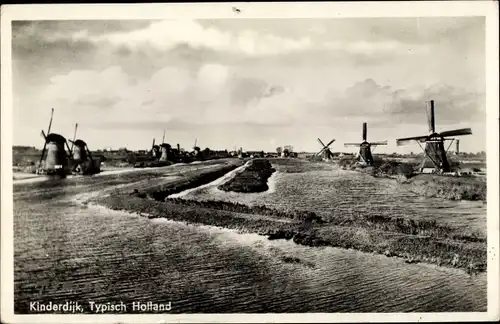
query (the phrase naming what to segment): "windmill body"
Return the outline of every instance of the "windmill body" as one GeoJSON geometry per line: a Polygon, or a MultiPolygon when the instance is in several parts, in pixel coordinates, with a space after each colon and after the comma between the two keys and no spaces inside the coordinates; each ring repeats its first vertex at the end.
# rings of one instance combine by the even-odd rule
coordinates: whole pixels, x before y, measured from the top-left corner
{"type": "Polygon", "coordinates": [[[427,169],[431,170],[435,168],[442,170],[444,172],[450,172],[450,166],[447,158],[446,151],[444,145],[444,140],[437,134],[431,134],[425,142],[424,157],[419,167],[423,171],[427,169]]]}
{"type": "Polygon", "coordinates": [[[200,155],[201,148],[198,146],[197,145],[197,140],[196,138],[193,146],[193,150],[192,155],[196,157],[200,155]]]}
{"type": "Polygon", "coordinates": [[[361,160],[368,165],[372,165],[373,163],[373,158],[371,150],[371,146],[370,143],[366,142],[364,142],[359,145],[360,148],[359,153],[359,155],[361,160]]]}
{"type": "Polygon", "coordinates": [[[53,107],[51,110],[51,116],[47,132],[47,136],[42,129],[41,134],[44,139],[44,144],[41,155],[38,168],[36,172],[38,174],[43,174],[65,176],[68,172],[68,155],[66,151],[66,147],[69,147],[65,137],[59,134],[50,132],[54,113],[53,107]]]}
{"type": "Polygon", "coordinates": [[[82,163],[88,159],[87,149],[87,145],[83,140],[79,139],[73,142],[74,146],[72,154],[73,160],[76,163],[82,163]]]}
{"type": "Polygon", "coordinates": [[[71,171],[84,175],[95,174],[100,172],[100,168],[101,160],[99,159],[94,160],[88,147],[86,142],[81,139],[76,139],[76,135],[78,127],[78,123],[76,123],[73,139],[68,141],[71,142],[71,148],[69,148],[70,156],[71,167],[71,171]]]}
{"type": "Polygon", "coordinates": [[[435,124],[434,101],[430,101],[426,102],[426,106],[427,120],[429,128],[429,134],[427,135],[417,136],[405,138],[397,139],[397,145],[404,145],[409,143],[415,141],[420,145],[420,143],[425,143],[424,154],[424,158],[420,165],[420,172],[450,172],[451,170],[450,165],[448,160],[444,143],[447,140],[455,141],[455,138],[446,138],[450,136],[456,136],[471,135],[473,131],[469,128],[459,129],[441,132],[439,134],[435,129],[435,124]]]}
{"type": "Polygon", "coordinates": [[[151,158],[155,159],[153,160],[157,160],[159,159],[161,155],[160,153],[160,149],[159,145],[155,145],[155,140],[153,137],[153,141],[152,146],[150,152],[151,158]]]}
{"type": "Polygon", "coordinates": [[[347,147],[359,147],[359,158],[361,163],[368,165],[373,165],[373,161],[372,148],[381,145],[387,145],[387,141],[371,142],[367,142],[367,124],[366,121],[363,125],[362,137],[363,141],[360,143],[345,143],[344,146],[347,147]]]}
{"type": "Polygon", "coordinates": [[[95,174],[100,172],[100,166],[101,162],[100,159],[94,159],[90,151],[86,142],[80,139],[74,141],[70,141],[73,145],[72,152],[72,171],[86,175],[95,174]]]}
{"type": "Polygon", "coordinates": [[[66,139],[62,135],[54,133],[50,133],[45,137],[46,143],[46,150],[42,152],[42,157],[43,165],[41,173],[65,173],[67,169],[68,165],[68,157],[67,153],[65,149],[66,139]]]}
{"type": "Polygon", "coordinates": [[[160,146],[160,156],[159,161],[168,161],[168,155],[171,147],[170,145],[166,143],[162,143],[160,146]]]}

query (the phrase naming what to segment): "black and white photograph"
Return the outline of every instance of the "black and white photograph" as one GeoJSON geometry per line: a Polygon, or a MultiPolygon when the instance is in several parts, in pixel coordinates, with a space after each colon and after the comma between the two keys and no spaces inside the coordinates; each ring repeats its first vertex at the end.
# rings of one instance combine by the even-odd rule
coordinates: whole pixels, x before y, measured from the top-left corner
{"type": "Polygon", "coordinates": [[[2,314],[6,323],[37,323],[79,319],[125,323],[157,318],[169,321],[295,321],[299,322],[393,320],[498,320],[498,2],[445,2],[428,3],[235,3],[150,5],[146,5],[100,6],[57,5],[61,13],[49,6],[2,6],[2,314]],[[394,312],[394,318],[376,316],[394,312]]]}

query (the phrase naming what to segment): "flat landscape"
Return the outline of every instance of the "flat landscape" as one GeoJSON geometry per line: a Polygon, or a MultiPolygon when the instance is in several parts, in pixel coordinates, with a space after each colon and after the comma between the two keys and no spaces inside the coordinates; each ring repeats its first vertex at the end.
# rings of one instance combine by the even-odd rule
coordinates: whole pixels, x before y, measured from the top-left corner
{"type": "Polygon", "coordinates": [[[93,177],[72,177],[62,180],[17,180],[14,185],[15,275],[15,312],[27,312],[28,301],[36,294],[41,300],[62,301],[68,298],[101,301],[172,301],[174,313],[205,312],[331,312],[486,311],[486,203],[480,200],[470,201],[426,197],[394,179],[374,177],[366,173],[342,169],[335,163],[311,162],[299,159],[267,159],[270,163],[259,163],[260,167],[274,169],[263,177],[244,175],[255,160],[222,159],[191,164],[175,164],[167,167],[103,173],[93,177]],[[240,184],[249,179],[257,192],[242,192],[240,184]]]}

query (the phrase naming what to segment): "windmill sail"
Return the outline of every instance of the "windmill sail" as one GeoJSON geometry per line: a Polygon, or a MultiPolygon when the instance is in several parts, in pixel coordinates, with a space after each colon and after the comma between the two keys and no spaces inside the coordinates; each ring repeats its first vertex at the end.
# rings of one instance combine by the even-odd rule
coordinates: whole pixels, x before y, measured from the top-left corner
{"type": "Polygon", "coordinates": [[[472,132],[471,128],[462,128],[464,129],[459,129],[447,131],[442,132],[439,134],[443,137],[448,136],[456,136],[467,135],[471,135],[472,133],[472,132]]]}
{"type": "Polygon", "coordinates": [[[363,124],[363,129],[362,138],[364,142],[367,140],[367,124],[365,121],[363,124]]]}
{"type": "Polygon", "coordinates": [[[426,109],[427,119],[428,123],[429,131],[431,134],[435,133],[435,122],[434,105],[434,101],[432,100],[426,102],[426,109]]]}
{"type": "Polygon", "coordinates": [[[379,141],[377,142],[370,142],[369,144],[372,146],[387,145],[388,143],[388,141],[379,141]]]}
{"type": "Polygon", "coordinates": [[[70,153],[73,152],[74,141],[76,140],[76,136],[78,125],[78,123],[76,123],[75,126],[74,134],[72,142],[70,139],[70,141],[72,144],[70,149],[70,153]]]}
{"type": "Polygon", "coordinates": [[[429,137],[426,135],[422,136],[417,136],[404,138],[398,139],[397,138],[396,142],[398,146],[407,144],[414,141],[423,141],[427,139],[429,137]]]}
{"type": "Polygon", "coordinates": [[[344,147],[359,147],[361,144],[362,143],[344,143],[344,147]]]}
{"type": "Polygon", "coordinates": [[[52,123],[53,119],[54,109],[53,107],[51,110],[51,116],[48,128],[47,135],[51,134],[50,133],[52,123]]]}

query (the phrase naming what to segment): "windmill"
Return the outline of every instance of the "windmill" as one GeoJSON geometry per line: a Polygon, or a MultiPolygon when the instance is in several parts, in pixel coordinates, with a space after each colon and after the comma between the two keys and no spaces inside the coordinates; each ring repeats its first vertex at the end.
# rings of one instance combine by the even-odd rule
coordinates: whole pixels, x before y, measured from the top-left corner
{"type": "Polygon", "coordinates": [[[165,143],[165,129],[164,131],[162,141],[162,142],[160,145],[160,154],[159,161],[168,161],[168,157],[171,146],[170,144],[165,143]]]}
{"type": "Polygon", "coordinates": [[[473,131],[469,128],[458,129],[437,133],[435,129],[435,124],[434,101],[430,101],[426,102],[426,110],[429,129],[429,134],[420,136],[397,139],[397,145],[403,145],[413,141],[415,141],[420,145],[423,150],[425,155],[420,167],[421,173],[425,169],[432,169],[439,172],[450,172],[450,165],[448,161],[446,153],[453,142],[454,138],[446,138],[449,136],[456,136],[471,135],[473,131]],[[450,144],[446,150],[444,148],[444,141],[451,140],[450,144]],[[425,149],[419,144],[421,143],[425,143],[425,149]]]}
{"type": "Polygon", "coordinates": [[[381,145],[387,145],[387,141],[369,142],[367,140],[367,123],[365,122],[363,123],[362,138],[363,142],[361,143],[345,143],[344,146],[347,147],[353,147],[351,146],[359,147],[359,155],[361,162],[365,163],[367,165],[372,165],[373,163],[373,159],[371,147],[375,147],[381,145]]]}
{"type": "Polygon", "coordinates": [[[168,155],[171,148],[171,145],[167,143],[162,143],[160,146],[161,154],[159,160],[160,161],[168,161],[168,155]]]}
{"type": "Polygon", "coordinates": [[[159,159],[160,149],[159,145],[155,145],[155,138],[153,138],[152,147],[150,153],[153,159],[159,159]]]}
{"type": "Polygon", "coordinates": [[[66,147],[69,149],[68,143],[62,135],[50,132],[53,119],[54,108],[51,108],[51,116],[47,132],[47,135],[42,129],[41,134],[45,141],[39,163],[39,166],[37,170],[37,174],[56,174],[62,176],[66,176],[68,169],[68,156],[66,151],[66,147]]]}
{"type": "Polygon", "coordinates": [[[86,142],[80,139],[76,139],[76,134],[78,126],[76,122],[73,140],[69,140],[71,143],[70,153],[72,158],[72,170],[76,172],[80,172],[83,174],[95,174],[100,172],[100,160],[94,160],[86,142]]]}
{"type": "Polygon", "coordinates": [[[193,154],[194,156],[198,156],[199,155],[201,150],[199,146],[197,146],[197,140],[196,138],[193,146],[193,154]]]}
{"type": "Polygon", "coordinates": [[[323,155],[322,156],[324,161],[325,160],[330,160],[333,158],[333,154],[330,149],[329,146],[336,140],[334,139],[333,139],[326,145],[322,142],[320,138],[317,138],[318,141],[322,147],[322,149],[314,155],[315,157],[323,155]]]}

